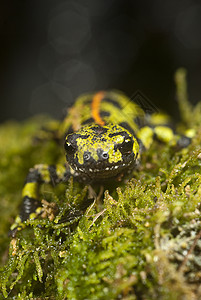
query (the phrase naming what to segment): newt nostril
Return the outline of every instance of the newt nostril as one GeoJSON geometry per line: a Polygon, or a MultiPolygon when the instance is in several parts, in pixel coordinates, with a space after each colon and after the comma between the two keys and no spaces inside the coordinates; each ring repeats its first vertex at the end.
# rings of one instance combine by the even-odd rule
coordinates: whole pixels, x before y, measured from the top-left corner
{"type": "Polygon", "coordinates": [[[108,159],[109,157],[108,151],[104,151],[104,150],[100,148],[98,149],[97,150],[97,154],[99,158],[99,161],[104,161],[108,159]]]}
{"type": "Polygon", "coordinates": [[[90,152],[85,152],[83,156],[84,160],[87,161],[91,158],[91,156],[90,152]]]}

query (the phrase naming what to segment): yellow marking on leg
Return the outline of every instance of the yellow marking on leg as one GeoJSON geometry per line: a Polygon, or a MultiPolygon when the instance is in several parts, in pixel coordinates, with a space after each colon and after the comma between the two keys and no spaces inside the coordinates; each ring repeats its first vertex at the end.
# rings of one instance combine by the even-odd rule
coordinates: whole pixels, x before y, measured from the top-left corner
{"type": "Polygon", "coordinates": [[[15,219],[14,223],[11,225],[10,230],[13,230],[19,226],[19,223],[20,225],[22,221],[19,215],[15,218],[15,219]]]}
{"type": "Polygon", "coordinates": [[[185,136],[187,136],[189,138],[193,138],[195,136],[196,132],[197,131],[193,128],[189,129],[188,128],[185,132],[185,136]]]}
{"type": "Polygon", "coordinates": [[[43,210],[43,208],[42,207],[38,207],[36,210],[37,215],[39,215],[43,210]]]}
{"type": "Polygon", "coordinates": [[[37,216],[38,215],[34,212],[30,214],[28,219],[31,220],[35,219],[37,216]]]}
{"type": "Polygon", "coordinates": [[[29,183],[26,183],[22,191],[22,197],[29,196],[27,197],[33,198],[37,198],[38,184],[37,182],[33,182],[29,183]]]}
{"type": "Polygon", "coordinates": [[[164,126],[158,126],[154,128],[154,131],[156,135],[159,140],[166,143],[173,142],[174,140],[174,134],[171,128],[164,126]]]}
{"type": "Polygon", "coordinates": [[[43,208],[42,207],[38,207],[35,211],[36,212],[33,212],[30,214],[28,219],[32,220],[37,218],[38,215],[41,214],[42,210],[43,212],[43,208]]]}
{"type": "Polygon", "coordinates": [[[142,142],[145,148],[148,149],[151,145],[153,141],[153,136],[154,134],[153,129],[149,128],[151,127],[146,126],[142,128],[141,128],[137,134],[137,136],[142,142]]]}
{"type": "Polygon", "coordinates": [[[15,230],[13,229],[18,228],[18,230],[22,230],[20,229],[25,228],[25,224],[23,224],[21,219],[19,215],[15,218],[15,219],[14,223],[11,225],[10,230],[15,230]]]}

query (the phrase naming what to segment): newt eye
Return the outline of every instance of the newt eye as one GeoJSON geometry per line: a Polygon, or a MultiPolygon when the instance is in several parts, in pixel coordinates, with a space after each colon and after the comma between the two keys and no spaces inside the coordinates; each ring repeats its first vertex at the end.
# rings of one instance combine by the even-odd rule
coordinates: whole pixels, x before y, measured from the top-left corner
{"type": "Polygon", "coordinates": [[[128,154],[132,153],[133,149],[133,142],[132,140],[127,138],[125,141],[124,139],[124,141],[120,147],[119,151],[120,150],[122,154],[128,154]]]}
{"type": "Polygon", "coordinates": [[[69,155],[74,153],[76,150],[76,149],[71,143],[67,142],[65,142],[64,145],[65,150],[68,155],[69,153],[69,155]]]}

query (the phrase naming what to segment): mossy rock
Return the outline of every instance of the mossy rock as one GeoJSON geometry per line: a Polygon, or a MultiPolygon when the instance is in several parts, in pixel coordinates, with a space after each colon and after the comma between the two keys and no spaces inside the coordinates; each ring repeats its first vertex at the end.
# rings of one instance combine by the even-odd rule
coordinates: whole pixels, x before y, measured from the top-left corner
{"type": "Polygon", "coordinates": [[[91,187],[82,186],[72,180],[67,184],[53,188],[42,186],[42,195],[46,216],[35,220],[28,220],[24,229],[18,232],[17,237],[12,239],[7,236],[10,225],[17,214],[21,199],[20,195],[24,180],[29,168],[37,163],[58,163],[62,154],[62,149],[53,141],[35,142],[34,138],[40,129],[48,120],[44,118],[35,118],[24,123],[8,123],[0,126],[0,171],[0,208],[1,214],[0,225],[1,278],[0,283],[2,299],[95,299],[122,299],[126,300],[137,299],[201,299],[200,285],[201,281],[201,229],[200,210],[201,188],[201,129],[199,125],[201,118],[200,104],[192,108],[186,98],[185,72],[180,70],[176,73],[177,91],[182,118],[182,130],[189,127],[195,129],[197,133],[189,147],[179,151],[155,141],[149,151],[143,154],[140,167],[133,172],[132,178],[123,181],[118,188],[108,191],[101,186],[94,191],[91,187]]]}

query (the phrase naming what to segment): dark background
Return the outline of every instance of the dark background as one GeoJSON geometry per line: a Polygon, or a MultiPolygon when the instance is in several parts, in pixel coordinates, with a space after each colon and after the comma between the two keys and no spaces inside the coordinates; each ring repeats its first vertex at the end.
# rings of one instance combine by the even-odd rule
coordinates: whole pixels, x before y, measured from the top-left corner
{"type": "Polygon", "coordinates": [[[130,96],[139,89],[148,99],[158,107],[167,110],[170,114],[177,115],[173,74],[178,67],[187,67],[190,99],[194,103],[200,99],[201,91],[201,5],[200,1],[185,0],[177,1],[146,0],[140,1],[110,0],[106,1],[100,0],[56,0],[1,0],[0,11],[0,121],[11,119],[21,120],[38,113],[46,113],[59,117],[64,108],[73,102],[78,95],[84,92],[101,89],[116,88],[124,91],[130,96]]]}

